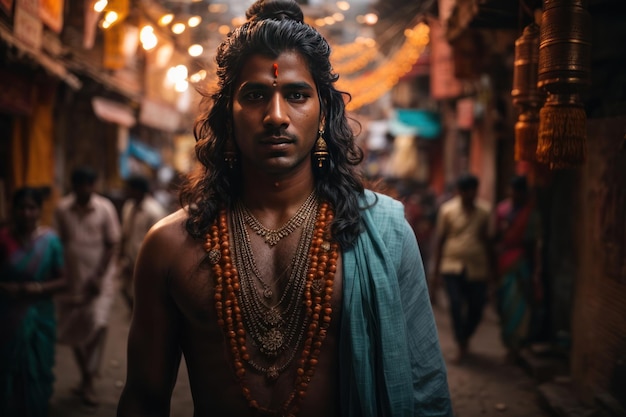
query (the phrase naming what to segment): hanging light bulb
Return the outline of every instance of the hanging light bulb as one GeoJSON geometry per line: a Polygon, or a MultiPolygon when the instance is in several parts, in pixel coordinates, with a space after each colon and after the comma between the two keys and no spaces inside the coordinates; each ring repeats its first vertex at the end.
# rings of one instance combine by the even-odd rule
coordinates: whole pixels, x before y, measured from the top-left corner
{"type": "Polygon", "coordinates": [[[107,12],[104,19],[111,24],[118,20],[118,13],[114,11],[110,11],[108,12],[107,12]]]}
{"type": "Polygon", "coordinates": [[[343,11],[346,11],[350,9],[350,6],[349,2],[345,1],[338,1],[336,4],[339,9],[343,11]]]}
{"type": "Polygon", "coordinates": [[[152,26],[146,25],[141,29],[140,34],[140,41],[144,50],[150,50],[157,46],[158,40],[155,34],[152,26]]]}
{"type": "Polygon", "coordinates": [[[172,27],[171,29],[173,33],[178,34],[180,34],[184,32],[186,28],[185,24],[181,23],[175,23],[172,27]]]}
{"type": "Polygon", "coordinates": [[[179,92],[180,93],[187,91],[189,85],[188,81],[184,80],[180,80],[176,82],[174,87],[175,91],[179,92]]]}
{"type": "Polygon", "coordinates": [[[197,83],[205,79],[207,75],[207,74],[206,70],[201,70],[196,73],[189,76],[189,80],[193,83],[197,83]]]}
{"type": "Polygon", "coordinates": [[[93,6],[94,11],[98,12],[99,13],[103,11],[106,7],[108,3],[108,1],[106,0],[99,0],[95,2],[93,6]]]}
{"type": "Polygon", "coordinates": [[[378,16],[374,13],[366,13],[368,14],[364,15],[364,23],[368,25],[373,25],[377,23],[378,21],[378,16]]]}
{"type": "Polygon", "coordinates": [[[201,23],[202,19],[200,16],[193,16],[189,18],[187,23],[189,27],[196,27],[201,23]]]}
{"type": "Polygon", "coordinates": [[[172,14],[165,14],[159,19],[159,23],[161,26],[165,26],[169,24],[173,21],[174,17],[174,15],[172,14]]]}
{"type": "Polygon", "coordinates": [[[196,57],[200,56],[203,52],[203,48],[201,45],[197,44],[192,44],[188,49],[189,56],[196,57]]]}

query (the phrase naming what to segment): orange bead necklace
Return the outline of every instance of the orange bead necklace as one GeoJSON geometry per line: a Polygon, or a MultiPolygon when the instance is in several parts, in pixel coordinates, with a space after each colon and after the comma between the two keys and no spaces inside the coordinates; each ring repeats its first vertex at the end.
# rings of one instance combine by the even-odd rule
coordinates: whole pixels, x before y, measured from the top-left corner
{"type": "Polygon", "coordinates": [[[293,390],[285,400],[280,409],[271,409],[261,405],[253,397],[251,391],[246,382],[247,367],[254,371],[246,343],[247,338],[246,324],[243,319],[240,277],[231,254],[230,245],[228,219],[225,209],[221,209],[220,213],[207,235],[204,246],[215,277],[215,288],[214,299],[219,324],[226,334],[236,374],[242,388],[242,392],[250,407],[265,415],[286,416],[296,416],[299,410],[299,404],[305,396],[310,382],[314,375],[323,343],[331,322],[332,312],[332,295],[339,251],[338,243],[331,241],[328,225],[332,223],[334,213],[327,203],[322,203],[317,214],[314,235],[309,249],[308,270],[306,276],[303,304],[308,321],[308,326],[297,366],[293,390]]]}

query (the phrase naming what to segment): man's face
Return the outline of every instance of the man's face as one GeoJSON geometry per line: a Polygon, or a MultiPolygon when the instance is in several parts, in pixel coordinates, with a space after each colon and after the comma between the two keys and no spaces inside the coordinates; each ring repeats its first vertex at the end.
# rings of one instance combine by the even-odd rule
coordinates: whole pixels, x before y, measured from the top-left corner
{"type": "Polygon", "coordinates": [[[464,190],[459,190],[459,194],[461,198],[464,205],[473,205],[475,199],[477,194],[477,189],[473,188],[468,189],[464,190]]]}
{"type": "Polygon", "coordinates": [[[245,63],[235,83],[232,106],[234,138],[241,154],[242,167],[246,170],[273,175],[289,174],[299,169],[310,169],[311,162],[310,153],[317,138],[320,125],[320,103],[315,83],[308,69],[305,59],[297,52],[284,52],[275,59],[260,55],[253,55],[245,63]]]}
{"type": "Polygon", "coordinates": [[[87,204],[95,188],[95,184],[82,182],[83,183],[78,183],[74,184],[74,190],[78,203],[82,205],[87,204]]]}

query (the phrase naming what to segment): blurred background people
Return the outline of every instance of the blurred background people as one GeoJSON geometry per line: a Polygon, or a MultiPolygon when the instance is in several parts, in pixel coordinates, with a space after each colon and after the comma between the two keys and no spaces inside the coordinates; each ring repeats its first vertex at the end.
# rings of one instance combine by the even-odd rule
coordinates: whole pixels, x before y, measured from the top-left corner
{"type": "Polygon", "coordinates": [[[110,200],[94,192],[97,175],[92,169],[84,167],[73,170],[71,179],[73,192],[61,199],[55,211],[55,221],[65,250],[68,279],[68,291],[58,298],[59,328],[59,341],[72,347],[81,375],[81,384],[74,390],[87,405],[97,405],[98,401],[94,387],[94,380],[99,370],[105,342],[110,310],[117,290],[115,285],[116,265],[115,253],[120,240],[120,226],[116,210],[110,200]]]}
{"type": "Polygon", "coordinates": [[[54,378],[53,371],[56,337],[56,321],[52,294],[65,286],[63,250],[60,239],[52,229],[39,224],[42,211],[43,200],[41,192],[37,188],[23,187],[14,192],[12,204],[12,215],[7,226],[0,228],[0,415],[4,417],[45,417],[48,413],[48,404],[52,394],[54,378]]]}
{"type": "Polygon", "coordinates": [[[449,305],[455,339],[458,347],[458,354],[453,360],[460,363],[467,355],[469,342],[481,320],[487,297],[488,280],[493,276],[492,251],[489,233],[491,213],[487,204],[476,199],[479,182],[478,177],[467,173],[457,180],[457,195],[443,204],[438,211],[436,228],[437,240],[434,265],[435,281],[443,280],[449,300],[449,305]]]}
{"type": "Polygon", "coordinates": [[[502,340],[508,351],[508,360],[515,360],[521,348],[530,340],[533,315],[533,307],[541,301],[543,294],[541,279],[541,223],[540,216],[530,195],[525,176],[515,176],[509,183],[509,197],[498,204],[495,211],[497,270],[498,277],[497,308],[500,318],[502,340]]]}
{"type": "Polygon", "coordinates": [[[125,181],[125,194],[127,198],[122,209],[122,236],[120,248],[119,265],[118,269],[121,279],[121,292],[130,310],[132,311],[133,301],[133,285],[132,281],[134,266],[140,247],[147,232],[155,223],[167,214],[164,208],[150,193],[150,182],[146,177],[139,175],[132,175],[125,181]]]}

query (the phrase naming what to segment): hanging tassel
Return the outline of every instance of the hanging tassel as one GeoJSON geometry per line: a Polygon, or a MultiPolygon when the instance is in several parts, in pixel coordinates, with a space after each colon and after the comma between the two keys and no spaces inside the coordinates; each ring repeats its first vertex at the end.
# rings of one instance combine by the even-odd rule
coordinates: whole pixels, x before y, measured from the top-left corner
{"type": "Polygon", "coordinates": [[[586,8],[586,0],[543,0],[543,9],[539,45],[538,87],[544,90],[548,95],[547,99],[539,114],[539,135],[537,151],[537,160],[544,163],[551,169],[574,168],[582,165],[586,158],[586,116],[580,95],[590,85],[591,59],[591,17],[586,8]]]}
{"type": "Polygon", "coordinates": [[[530,162],[536,160],[536,155],[538,139],[539,123],[539,117],[536,111],[528,110],[519,115],[517,123],[515,125],[515,141],[514,156],[516,161],[525,161],[530,162]]]}
{"type": "Polygon", "coordinates": [[[537,149],[537,161],[548,165],[551,169],[574,168],[582,165],[586,159],[586,116],[583,106],[577,103],[560,103],[556,100],[551,99],[551,95],[540,111],[539,134],[537,149]]]}

